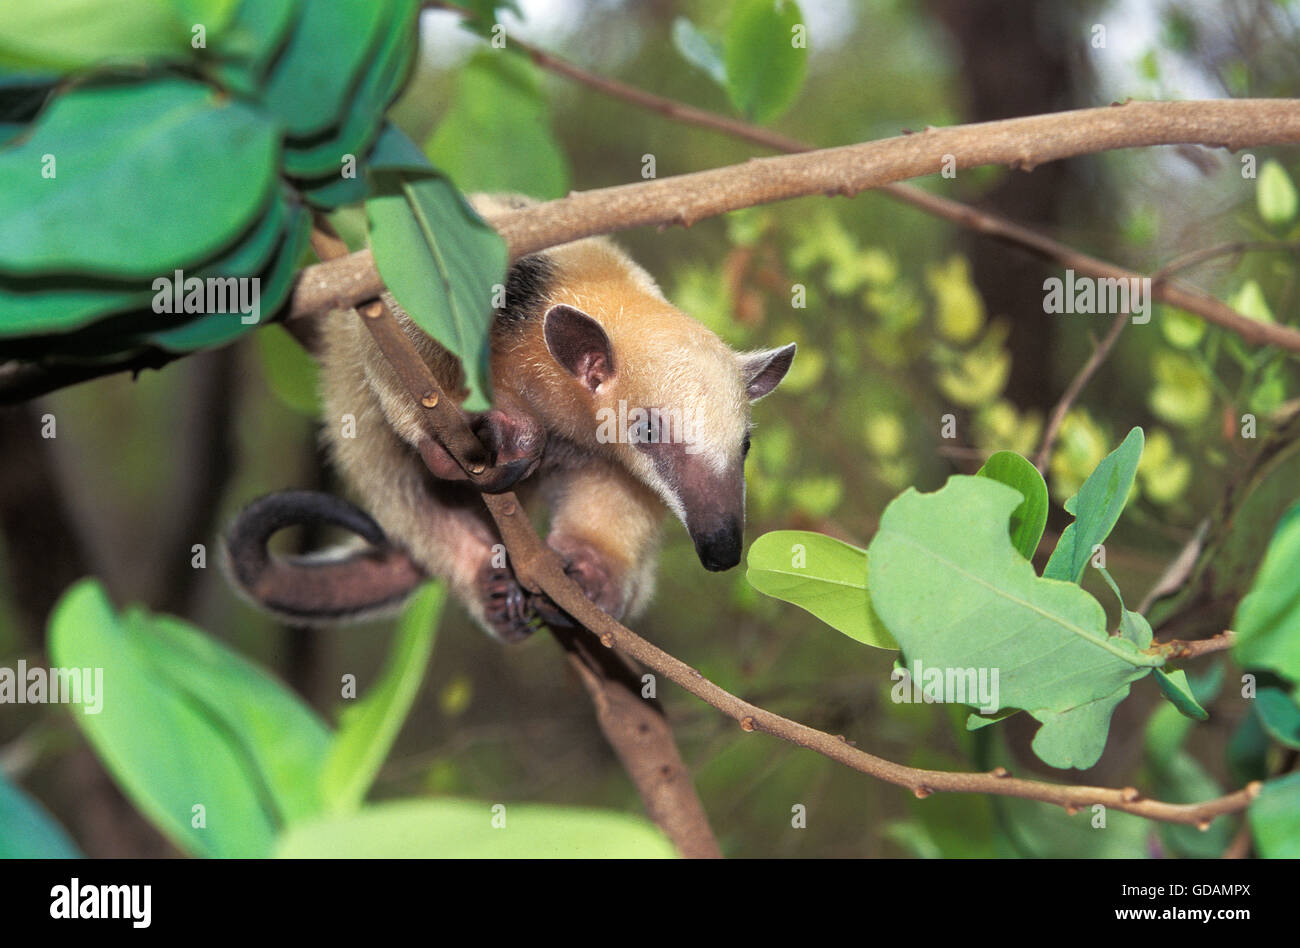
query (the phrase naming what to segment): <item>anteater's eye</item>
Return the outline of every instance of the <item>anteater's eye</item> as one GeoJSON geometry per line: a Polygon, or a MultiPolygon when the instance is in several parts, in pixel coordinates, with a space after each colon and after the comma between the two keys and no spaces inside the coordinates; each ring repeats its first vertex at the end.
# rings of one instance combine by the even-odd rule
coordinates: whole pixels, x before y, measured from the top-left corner
{"type": "Polygon", "coordinates": [[[742,458],[747,456],[750,450],[751,442],[750,435],[747,433],[744,438],[742,445],[742,458]]]}

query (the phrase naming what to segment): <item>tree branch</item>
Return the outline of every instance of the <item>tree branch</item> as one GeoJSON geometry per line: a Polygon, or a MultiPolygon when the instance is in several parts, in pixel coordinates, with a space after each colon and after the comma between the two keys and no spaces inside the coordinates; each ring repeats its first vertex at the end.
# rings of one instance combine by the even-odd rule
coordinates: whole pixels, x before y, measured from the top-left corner
{"type": "MultiPolygon", "coordinates": [[[[861,751],[845,740],[764,710],[722,689],[688,665],[632,632],[587,599],[581,588],[566,575],[558,557],[540,539],[513,493],[482,495],[506,547],[517,579],[528,591],[544,593],[605,645],[631,657],[737,721],[744,731],[762,731],[818,753],[858,771],[912,790],[919,799],[937,792],[987,793],[1055,803],[1071,812],[1097,804],[1156,820],[1206,827],[1219,815],[1244,810],[1260,791],[1258,781],[1232,793],[1197,804],[1178,804],[1146,799],[1136,790],[1063,785],[1013,778],[1002,767],[988,773],[961,773],[908,767],[861,751]]],[[[365,322],[373,335],[388,337],[383,349],[404,379],[419,378],[419,384],[407,388],[418,403],[429,391],[438,395],[434,404],[445,404],[434,376],[385,307],[372,307],[365,322]]],[[[444,431],[445,417],[426,410],[423,416],[430,433],[448,447],[470,433],[462,418],[456,425],[464,431],[444,431]]]]}

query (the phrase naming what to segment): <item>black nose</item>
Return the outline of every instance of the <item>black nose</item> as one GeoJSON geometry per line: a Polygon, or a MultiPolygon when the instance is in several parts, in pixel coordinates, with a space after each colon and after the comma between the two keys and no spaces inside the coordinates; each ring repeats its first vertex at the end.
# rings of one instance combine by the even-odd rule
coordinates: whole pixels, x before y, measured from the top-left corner
{"type": "Polygon", "coordinates": [[[739,524],[732,523],[722,528],[696,537],[695,544],[697,554],[703,566],[710,571],[722,571],[732,568],[741,561],[742,530],[739,524]]]}

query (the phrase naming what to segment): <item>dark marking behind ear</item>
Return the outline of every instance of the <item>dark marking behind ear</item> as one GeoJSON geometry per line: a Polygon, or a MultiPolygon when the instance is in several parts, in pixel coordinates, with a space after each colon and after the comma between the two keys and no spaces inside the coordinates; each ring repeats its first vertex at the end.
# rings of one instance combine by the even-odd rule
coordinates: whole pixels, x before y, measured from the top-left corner
{"type": "Polygon", "coordinates": [[[745,380],[747,397],[751,402],[760,399],[774,390],[787,373],[792,363],[796,350],[796,343],[791,343],[783,347],[742,355],[741,369],[745,380]]]}
{"type": "Polygon", "coordinates": [[[546,312],[544,324],[544,336],[548,349],[556,361],[592,392],[615,375],[616,369],[611,343],[604,329],[596,320],[572,306],[557,304],[546,312]]]}
{"type": "Polygon", "coordinates": [[[505,304],[497,318],[510,324],[531,318],[537,315],[555,275],[555,266],[545,254],[537,253],[520,258],[509,269],[505,285],[505,304]]]}

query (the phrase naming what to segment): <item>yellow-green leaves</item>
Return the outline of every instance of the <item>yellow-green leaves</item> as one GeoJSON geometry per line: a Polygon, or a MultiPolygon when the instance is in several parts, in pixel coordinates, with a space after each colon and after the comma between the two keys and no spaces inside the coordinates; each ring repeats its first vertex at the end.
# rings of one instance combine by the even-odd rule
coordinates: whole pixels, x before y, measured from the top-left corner
{"type": "Polygon", "coordinates": [[[291,831],[276,852],[284,858],[623,858],[673,858],[677,853],[653,824],[643,817],[583,808],[521,803],[498,804],[464,799],[437,799],[386,803],[364,809],[355,814],[307,824],[291,831]]]}
{"type": "Polygon", "coordinates": [[[764,594],[795,604],[856,641],[879,648],[897,647],[872,610],[866,591],[867,562],[866,551],[825,535],[801,531],[774,531],[758,537],[749,549],[747,578],[753,587],[764,594]]]}
{"type": "Polygon", "coordinates": [[[268,855],[282,826],[319,811],[318,779],[330,733],[309,708],[271,676],[182,621],[132,608],[116,613],[99,583],[85,580],[71,588],[58,603],[50,621],[49,648],[52,661],[63,668],[103,669],[99,711],[73,705],[71,714],[120,786],[146,816],[182,850],[195,855],[249,857],[268,855]]]}
{"type": "Polygon", "coordinates": [[[429,661],[445,598],[445,587],[435,582],[422,587],[404,612],[389,659],[376,684],[358,701],[345,709],[340,728],[331,745],[321,776],[324,806],[327,811],[347,811],[359,807],[389,751],[412,705],[429,661]]]}
{"type": "Polygon", "coordinates": [[[1261,218],[1270,226],[1283,228],[1295,219],[1299,200],[1296,188],[1284,168],[1276,160],[1268,159],[1261,167],[1256,191],[1257,207],[1261,218]]]}

